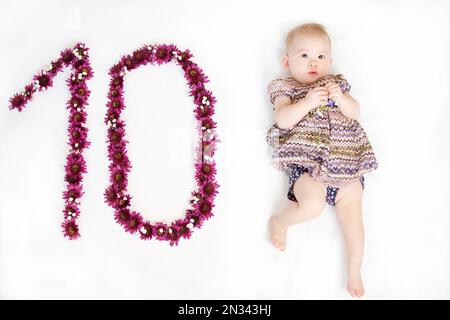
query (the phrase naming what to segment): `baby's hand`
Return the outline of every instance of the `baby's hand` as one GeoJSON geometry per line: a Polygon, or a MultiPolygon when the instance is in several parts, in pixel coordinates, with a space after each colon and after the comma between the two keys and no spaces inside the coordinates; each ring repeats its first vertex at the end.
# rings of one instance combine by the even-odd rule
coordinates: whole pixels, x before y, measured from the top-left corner
{"type": "Polygon", "coordinates": [[[314,109],[325,104],[327,104],[328,98],[328,92],[326,88],[322,87],[318,87],[311,89],[307,94],[304,99],[304,101],[307,106],[309,111],[314,109]]]}
{"type": "Polygon", "coordinates": [[[328,94],[331,100],[332,99],[338,106],[341,101],[342,101],[343,95],[343,93],[339,85],[335,83],[329,83],[327,86],[328,94]]]}

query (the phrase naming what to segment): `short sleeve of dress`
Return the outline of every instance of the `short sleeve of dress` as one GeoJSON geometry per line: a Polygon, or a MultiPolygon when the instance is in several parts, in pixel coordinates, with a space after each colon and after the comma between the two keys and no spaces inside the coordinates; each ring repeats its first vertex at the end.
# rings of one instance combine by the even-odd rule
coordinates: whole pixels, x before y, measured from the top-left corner
{"type": "Polygon", "coordinates": [[[342,74],[340,74],[336,76],[339,85],[343,93],[344,92],[350,91],[351,87],[351,86],[342,74]]]}
{"type": "Polygon", "coordinates": [[[275,99],[276,97],[281,96],[286,96],[292,99],[292,86],[284,79],[275,79],[269,83],[268,88],[267,86],[267,91],[271,104],[274,105],[275,99]]]}

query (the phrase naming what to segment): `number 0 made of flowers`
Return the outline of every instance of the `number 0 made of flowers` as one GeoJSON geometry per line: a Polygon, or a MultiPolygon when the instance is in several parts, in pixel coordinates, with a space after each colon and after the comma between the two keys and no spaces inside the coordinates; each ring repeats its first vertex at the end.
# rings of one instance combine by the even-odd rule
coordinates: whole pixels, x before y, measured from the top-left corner
{"type": "Polygon", "coordinates": [[[189,239],[195,227],[200,228],[204,221],[212,217],[213,202],[219,186],[215,180],[216,168],[213,158],[218,140],[216,132],[216,123],[213,119],[215,99],[210,91],[204,87],[208,80],[198,65],[191,61],[192,55],[189,50],[181,51],[174,45],[156,44],[144,46],[135,51],[130,55],[123,56],[117,64],[111,67],[109,73],[111,77],[105,121],[108,127],[108,156],[110,160],[110,185],[106,189],[104,194],[106,203],[114,209],[116,222],[124,227],[126,231],[133,234],[138,233],[141,239],[146,240],[154,238],[161,241],[169,241],[171,245],[177,245],[181,238],[189,239]],[[127,155],[125,135],[125,123],[120,117],[122,111],[125,107],[124,96],[124,77],[129,72],[145,64],[160,65],[173,62],[180,66],[188,83],[194,106],[194,115],[197,120],[197,130],[200,137],[196,151],[195,176],[197,188],[191,192],[192,197],[189,201],[190,208],[186,210],[184,217],[170,223],[145,221],[141,214],[131,209],[131,197],[127,191],[127,175],[131,167],[130,160],[127,155]]]}
{"type": "Polygon", "coordinates": [[[46,90],[52,86],[54,77],[65,67],[72,67],[73,72],[67,82],[72,97],[67,101],[67,107],[70,111],[68,128],[70,152],[67,156],[67,163],[65,167],[65,180],[67,183],[67,188],[63,193],[63,197],[65,201],[64,218],[62,225],[64,236],[72,240],[76,239],[80,236],[78,226],[76,221],[80,214],[79,207],[80,203],[80,199],[84,193],[82,190],[83,173],[86,173],[86,164],[82,154],[84,149],[89,147],[90,143],[87,140],[88,129],[84,125],[86,121],[87,114],[85,110],[90,93],[85,82],[93,76],[88,53],[88,48],[82,43],[78,43],[72,48],[63,50],[59,58],[53,61],[46,67],[33,77],[33,82],[27,85],[23,91],[14,95],[10,100],[10,109],[16,109],[20,112],[33,97],[34,93],[46,90]]]}

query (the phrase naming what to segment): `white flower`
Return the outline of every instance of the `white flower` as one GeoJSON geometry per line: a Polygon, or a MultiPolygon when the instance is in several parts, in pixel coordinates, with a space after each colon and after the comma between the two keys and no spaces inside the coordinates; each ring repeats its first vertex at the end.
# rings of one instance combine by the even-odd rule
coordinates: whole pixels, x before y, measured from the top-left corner
{"type": "Polygon", "coordinates": [[[69,220],[72,220],[72,218],[73,217],[69,216],[68,215],[67,220],[71,221],[69,220]]]}
{"type": "Polygon", "coordinates": [[[69,201],[73,202],[71,201],[75,200],[71,197],[70,196],[69,201]]]}
{"type": "MultiPolygon", "coordinates": [[[[75,109],[79,112],[81,111],[81,108],[79,108],[75,109]]],[[[76,103],[73,105],[76,106],[76,103]]]]}
{"type": "Polygon", "coordinates": [[[187,228],[192,229],[194,227],[193,224],[194,223],[190,223],[186,225],[187,228]]]}
{"type": "Polygon", "coordinates": [[[172,233],[172,229],[170,228],[169,227],[168,231],[171,235],[172,233]]]}
{"type": "Polygon", "coordinates": [[[145,227],[141,227],[140,230],[141,233],[146,234],[147,233],[147,229],[145,227]]]}

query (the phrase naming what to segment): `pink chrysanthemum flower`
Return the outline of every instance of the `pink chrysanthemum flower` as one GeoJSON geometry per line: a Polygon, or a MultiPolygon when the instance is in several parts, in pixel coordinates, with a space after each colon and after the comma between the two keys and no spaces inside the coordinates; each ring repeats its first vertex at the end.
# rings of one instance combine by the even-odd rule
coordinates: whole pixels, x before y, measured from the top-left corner
{"type": "Polygon", "coordinates": [[[170,246],[177,245],[181,237],[180,232],[178,225],[174,222],[175,223],[172,223],[170,227],[167,228],[167,238],[170,242],[170,246]]]}
{"type": "Polygon", "coordinates": [[[133,52],[133,58],[137,63],[139,65],[147,64],[149,62],[150,54],[150,53],[146,47],[143,47],[133,52]]]}
{"type": "Polygon", "coordinates": [[[72,221],[64,221],[62,225],[64,236],[64,237],[68,237],[71,240],[75,240],[80,237],[79,230],[79,229],[75,221],[71,220],[72,221]]]}
{"type": "Polygon", "coordinates": [[[117,144],[120,142],[128,142],[124,139],[125,133],[125,132],[123,128],[118,128],[120,129],[108,130],[108,139],[111,144],[117,144]]]}
{"type": "Polygon", "coordinates": [[[206,180],[201,186],[200,190],[202,197],[203,198],[208,200],[211,201],[213,200],[218,192],[219,191],[217,191],[220,185],[214,181],[210,181],[206,180]]]}
{"type": "Polygon", "coordinates": [[[212,94],[212,92],[205,89],[201,90],[199,90],[194,96],[194,100],[195,104],[200,105],[214,106],[215,102],[216,104],[216,100],[215,98],[212,94]]]}
{"type": "Polygon", "coordinates": [[[84,111],[83,110],[79,111],[75,110],[71,110],[70,113],[70,119],[73,124],[80,125],[85,123],[86,121],[87,113],[84,111]]]}
{"type": "Polygon", "coordinates": [[[88,129],[85,127],[80,126],[71,124],[70,126],[69,133],[69,147],[70,145],[73,150],[78,150],[80,151],[87,147],[91,144],[88,140],[87,142],[87,137],[88,129]]]}
{"type": "Polygon", "coordinates": [[[201,83],[205,83],[209,82],[208,78],[206,77],[202,71],[196,64],[192,63],[187,65],[183,66],[183,68],[185,71],[185,77],[190,85],[201,83]]]}
{"type": "Polygon", "coordinates": [[[193,210],[187,210],[186,219],[190,222],[188,223],[192,223],[192,226],[196,228],[201,228],[201,227],[203,224],[204,219],[199,215],[199,213],[193,210]]]}
{"type": "Polygon", "coordinates": [[[109,92],[108,93],[108,99],[110,100],[119,99],[123,101],[123,89],[122,87],[119,87],[115,88],[110,88],[109,92]]]}
{"type": "Polygon", "coordinates": [[[63,63],[67,66],[76,58],[75,55],[71,49],[65,49],[65,50],[61,52],[61,58],[63,63]]]}
{"type": "Polygon", "coordinates": [[[193,56],[189,49],[185,49],[187,50],[181,52],[180,50],[178,53],[180,63],[184,63],[192,57],[194,57],[193,56]]]}
{"type": "Polygon", "coordinates": [[[187,219],[180,219],[176,220],[173,224],[176,225],[178,232],[181,238],[188,239],[191,237],[192,233],[189,227],[188,226],[190,222],[189,219],[185,218],[187,219]]]}
{"type": "Polygon", "coordinates": [[[11,110],[14,109],[18,109],[19,113],[23,108],[26,103],[26,99],[24,95],[20,94],[16,94],[8,101],[10,101],[10,105],[9,109],[11,110]]]}
{"type": "Polygon", "coordinates": [[[90,90],[87,88],[86,84],[82,82],[74,86],[72,86],[71,85],[70,90],[72,94],[85,102],[86,102],[90,94],[90,90]]]}
{"type": "Polygon", "coordinates": [[[26,86],[25,85],[24,96],[27,102],[32,100],[32,98],[33,94],[36,90],[33,84],[30,84],[26,86]]]}
{"type": "Polygon", "coordinates": [[[194,97],[194,100],[198,98],[197,97],[201,96],[201,95],[205,90],[204,84],[200,82],[201,83],[195,83],[191,85],[190,86],[190,93],[189,95],[194,97]]]}
{"type": "Polygon", "coordinates": [[[195,118],[198,120],[208,118],[212,116],[215,112],[213,108],[209,106],[203,105],[201,106],[197,106],[195,110],[194,109],[195,114],[195,118]]]}
{"type": "Polygon", "coordinates": [[[140,214],[136,212],[132,212],[130,215],[130,217],[126,224],[124,226],[126,231],[133,234],[134,233],[139,229],[141,224],[142,224],[142,218],[140,214]]]}
{"type": "Polygon", "coordinates": [[[161,241],[166,240],[167,234],[167,225],[163,223],[159,222],[157,222],[154,227],[153,229],[154,233],[153,234],[156,238],[156,239],[161,241]]]}
{"type": "Polygon", "coordinates": [[[117,202],[118,196],[117,192],[114,186],[115,185],[110,185],[109,187],[105,189],[104,195],[105,201],[108,205],[112,206],[117,202]]]}
{"type": "Polygon", "coordinates": [[[130,163],[125,146],[123,145],[119,145],[116,147],[112,147],[109,151],[108,157],[114,164],[115,165],[119,165],[123,167],[127,167],[130,163]]]}
{"type": "Polygon", "coordinates": [[[202,199],[196,204],[196,208],[197,210],[203,218],[208,219],[213,216],[212,209],[214,205],[210,202],[206,200],[202,199]]]}
{"type": "Polygon", "coordinates": [[[51,64],[52,68],[48,71],[51,73],[54,75],[55,75],[63,68],[63,64],[62,59],[57,59],[59,60],[52,61],[51,64]]]}
{"type": "Polygon", "coordinates": [[[198,174],[206,177],[210,177],[216,174],[216,172],[215,163],[213,162],[211,163],[205,163],[195,164],[196,172],[198,174]]]}
{"type": "Polygon", "coordinates": [[[81,186],[77,185],[68,185],[68,186],[67,190],[63,192],[63,199],[64,197],[66,203],[75,203],[79,201],[83,194],[81,186]]]}
{"type": "Polygon", "coordinates": [[[74,220],[78,218],[80,214],[80,212],[76,204],[71,203],[67,203],[63,211],[65,220],[74,220]]]}
{"type": "Polygon", "coordinates": [[[153,228],[149,221],[144,222],[139,229],[140,237],[140,239],[144,240],[148,240],[152,239],[153,235],[153,228]]]}
{"type": "Polygon", "coordinates": [[[123,101],[119,98],[115,99],[113,99],[109,100],[107,104],[108,108],[108,112],[111,111],[115,111],[120,113],[124,108],[125,107],[123,101]]]}
{"type": "Polygon", "coordinates": [[[172,58],[171,50],[174,47],[166,45],[162,44],[164,45],[157,45],[154,49],[154,58],[155,62],[159,65],[166,63],[168,63],[172,58]]]}
{"type": "Polygon", "coordinates": [[[37,82],[39,86],[39,91],[45,90],[46,89],[49,87],[51,87],[53,83],[51,78],[48,73],[44,73],[42,72],[37,75],[38,76],[33,77],[33,80],[37,81],[37,82]]]}
{"type": "Polygon", "coordinates": [[[124,69],[124,65],[122,61],[120,61],[120,62],[113,66],[109,69],[109,75],[114,76],[120,76],[124,69]]]}
{"type": "Polygon", "coordinates": [[[201,125],[201,129],[205,131],[209,129],[213,129],[216,128],[216,122],[209,118],[205,118],[207,119],[203,119],[201,125]]]}
{"type": "Polygon", "coordinates": [[[104,120],[106,124],[108,121],[115,122],[119,119],[120,115],[119,111],[115,110],[109,110],[107,115],[106,116],[104,120]]]}
{"type": "Polygon", "coordinates": [[[79,97],[75,96],[71,97],[67,102],[67,106],[66,109],[72,109],[83,108],[84,103],[85,103],[84,99],[80,99],[79,97]]]}
{"type": "Polygon", "coordinates": [[[114,216],[117,223],[123,226],[125,226],[128,222],[130,218],[131,215],[128,209],[122,209],[117,211],[116,210],[115,216],[114,216]]]}
{"type": "Polygon", "coordinates": [[[130,202],[132,197],[130,195],[127,195],[123,196],[119,196],[114,204],[114,207],[117,209],[124,209],[130,206],[130,202]]]}
{"type": "Polygon", "coordinates": [[[123,57],[121,61],[124,66],[125,66],[128,71],[132,70],[138,67],[139,65],[137,61],[132,57],[134,56],[127,55],[123,57]]]}
{"type": "Polygon", "coordinates": [[[85,161],[80,153],[71,153],[65,158],[67,159],[67,163],[65,167],[66,172],[66,176],[69,181],[68,182],[72,184],[76,184],[82,181],[82,177],[81,175],[82,173],[86,173],[86,165],[85,161]]]}
{"type": "Polygon", "coordinates": [[[78,65],[76,66],[77,74],[77,78],[84,80],[88,80],[92,78],[94,74],[91,67],[89,62],[84,60],[78,60],[83,62],[78,63],[77,61],[78,65]]]}
{"type": "Polygon", "coordinates": [[[114,76],[110,81],[110,88],[123,88],[123,85],[124,81],[123,76],[114,76]]]}

